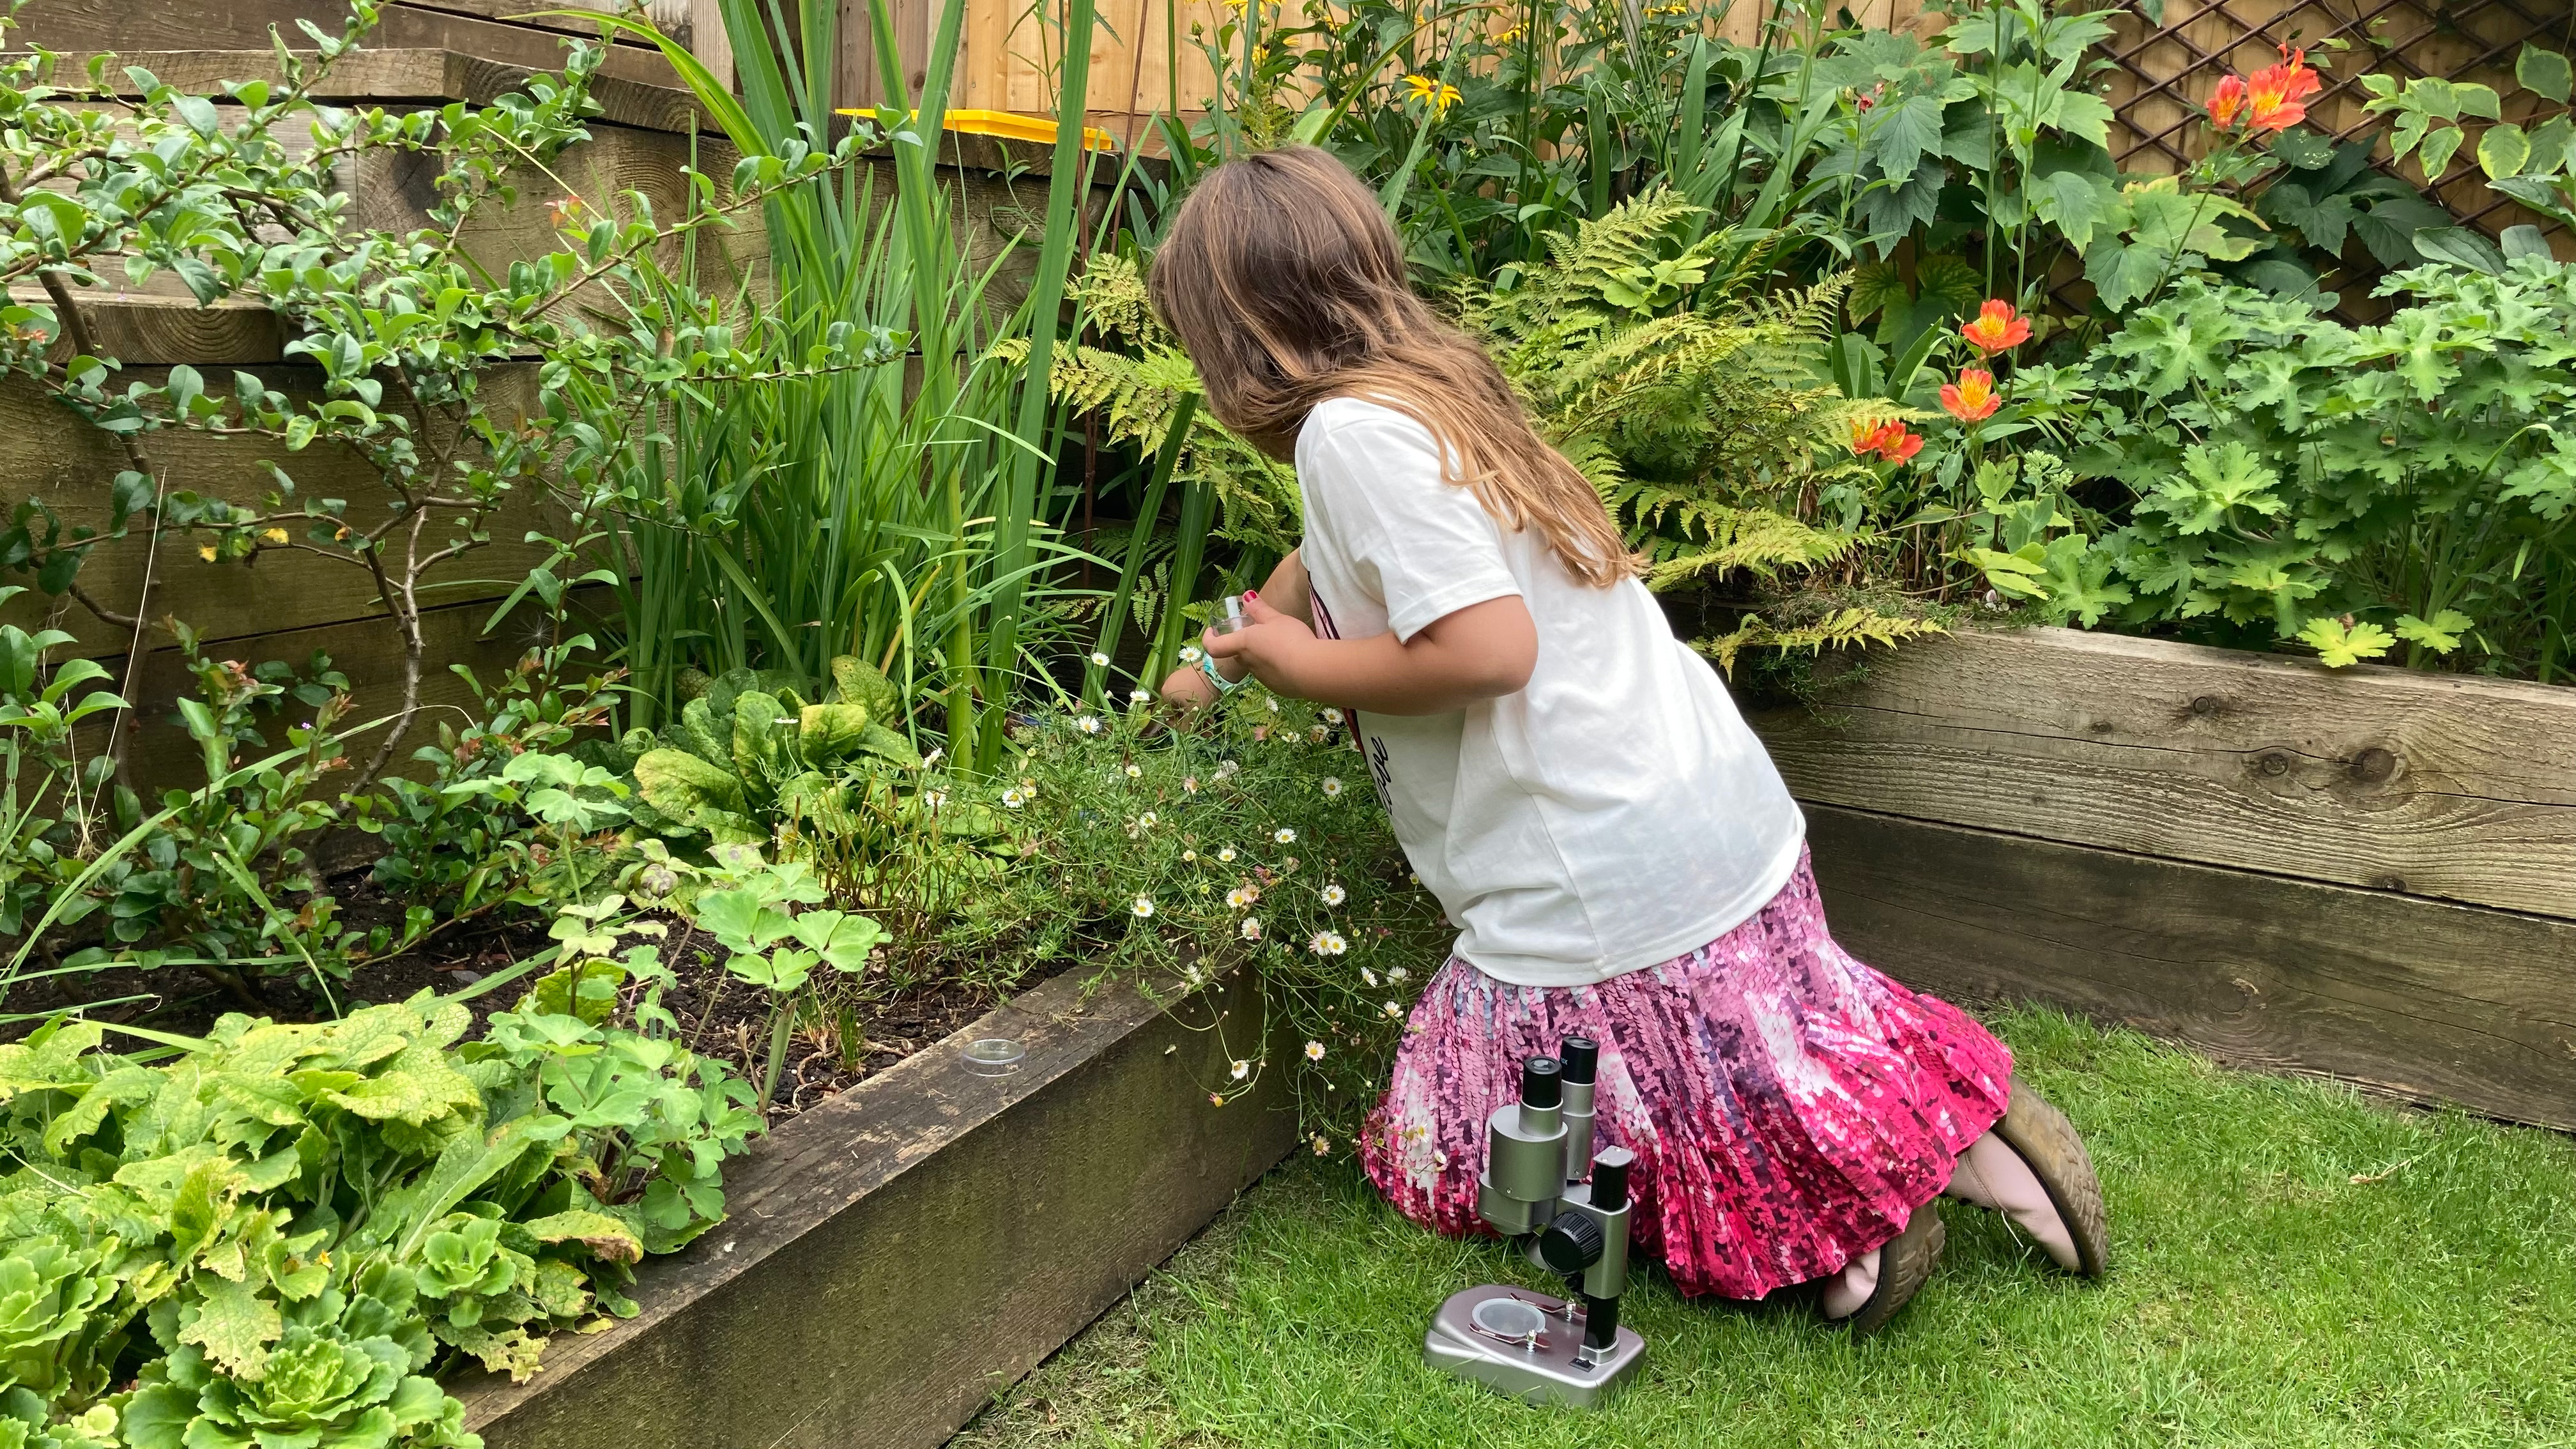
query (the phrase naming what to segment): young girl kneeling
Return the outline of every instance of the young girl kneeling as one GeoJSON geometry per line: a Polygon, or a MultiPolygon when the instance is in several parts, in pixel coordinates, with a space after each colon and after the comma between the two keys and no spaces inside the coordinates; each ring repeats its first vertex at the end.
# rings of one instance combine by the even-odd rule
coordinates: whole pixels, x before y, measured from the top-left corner
{"type": "MultiPolygon", "coordinates": [[[[1215,671],[1349,709],[1376,788],[1411,864],[1460,930],[1454,954],[1422,996],[1361,1150],[1369,1175],[1404,1214],[1444,1233],[1474,1232],[1485,1120],[1516,1093],[1520,1062],[1578,1034],[1599,1042],[1598,1133],[1635,1153],[1636,1237],[1684,1293],[1749,1299],[1812,1282],[1823,1314],[1865,1333],[1885,1324],[1923,1284],[1943,1248],[1939,1194],[2005,1211],[2066,1270],[2097,1276],[2107,1252],[2102,1203],[2085,1151],[2065,1117],[2013,1080],[2010,1051],[1956,1007],[1906,989],[1851,957],[1829,935],[1804,848],[1802,816],[1712,669],[1675,638],[1592,487],[1539,437],[1493,362],[1410,292],[1399,241],[1370,192],[1328,153],[1289,147],[1219,166],[1189,196],[1152,265],[1151,295],[1196,362],[1216,417],[1296,468],[1306,516],[1304,544],[1248,603],[1249,627],[1203,640],[1215,671]]],[[[1217,684],[1184,671],[1166,692],[1195,702],[1217,684]]]]}

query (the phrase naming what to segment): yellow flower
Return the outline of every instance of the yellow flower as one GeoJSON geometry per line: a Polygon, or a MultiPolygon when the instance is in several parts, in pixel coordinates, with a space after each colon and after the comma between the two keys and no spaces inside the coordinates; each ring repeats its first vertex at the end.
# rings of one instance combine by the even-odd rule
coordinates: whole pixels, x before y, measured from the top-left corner
{"type": "Polygon", "coordinates": [[[200,547],[199,553],[202,561],[213,562],[217,557],[217,549],[213,544],[200,547]]]}
{"type": "Polygon", "coordinates": [[[1404,77],[1408,99],[1425,101],[1431,104],[1436,113],[1442,113],[1461,98],[1461,93],[1452,85],[1421,75],[1408,75],[1404,77]]]}
{"type": "Polygon", "coordinates": [[[273,527],[262,532],[262,538],[270,544],[283,546],[289,542],[289,534],[282,528],[273,527]]]}

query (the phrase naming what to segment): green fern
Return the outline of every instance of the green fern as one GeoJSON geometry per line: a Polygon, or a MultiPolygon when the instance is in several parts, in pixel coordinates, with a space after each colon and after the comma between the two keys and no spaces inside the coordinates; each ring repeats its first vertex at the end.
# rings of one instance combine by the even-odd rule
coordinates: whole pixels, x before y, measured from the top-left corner
{"type": "MultiPolygon", "coordinates": [[[[1082,308],[1092,330],[1111,346],[1077,346],[1057,353],[1049,383],[1051,395],[1099,419],[1107,441],[1132,444],[1147,458],[1160,452],[1182,399],[1203,392],[1193,363],[1155,317],[1141,273],[1131,257],[1094,256],[1085,273],[1067,286],[1068,298],[1082,308]]],[[[1293,474],[1200,409],[1174,468],[1177,483],[1213,488],[1220,503],[1218,533],[1238,544],[1281,555],[1295,547],[1303,523],[1293,474]]],[[[1011,356],[1025,357],[1024,345],[1011,356]]]]}
{"type": "Polygon", "coordinates": [[[1828,648],[1891,647],[1907,639],[1948,633],[1940,623],[1927,619],[1910,618],[1867,607],[1854,606],[1838,610],[1809,625],[1782,630],[1773,627],[1757,615],[1747,615],[1735,631],[1721,637],[1693,642],[1692,648],[1716,662],[1731,678],[1739,655],[1748,648],[1801,649],[1817,654],[1828,648]]]}

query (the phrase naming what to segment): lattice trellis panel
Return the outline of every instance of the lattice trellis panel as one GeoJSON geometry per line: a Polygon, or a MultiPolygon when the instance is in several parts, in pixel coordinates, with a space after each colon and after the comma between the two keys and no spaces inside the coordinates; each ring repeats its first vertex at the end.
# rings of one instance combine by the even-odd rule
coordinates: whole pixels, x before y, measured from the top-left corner
{"type": "MultiPolygon", "coordinates": [[[[2202,106],[2230,70],[2247,74],[2278,59],[2280,47],[2304,47],[2326,86],[2309,104],[2309,125],[2338,139],[2358,139],[2385,130],[2386,118],[2365,112],[2361,77],[2371,73],[2481,81],[2510,92],[2513,61],[2527,41],[2565,50],[2576,31],[2576,3],[2553,0],[2169,0],[2160,29],[2128,5],[2107,54],[2114,66],[2109,94],[2120,123],[2113,133],[2113,151],[2125,171],[2171,172],[2203,154],[2213,141],[2202,106]]],[[[2539,220],[2487,188],[2469,153],[2454,159],[2430,194],[2466,223],[2493,234],[2510,225],[2539,220]]],[[[2576,236],[2546,225],[2560,256],[2576,260],[2576,236]]],[[[2394,172],[2418,187],[2427,181],[2412,158],[2394,172]]],[[[2510,101],[2506,119],[2520,119],[2510,101]]]]}

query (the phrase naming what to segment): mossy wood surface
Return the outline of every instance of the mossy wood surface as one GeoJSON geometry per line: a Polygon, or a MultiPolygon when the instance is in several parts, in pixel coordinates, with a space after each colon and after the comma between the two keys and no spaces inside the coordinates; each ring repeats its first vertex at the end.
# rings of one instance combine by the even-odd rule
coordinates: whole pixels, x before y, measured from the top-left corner
{"type": "Polygon", "coordinates": [[[1070,974],[1034,989],[965,1030],[789,1123],[728,1174],[729,1221],[677,1256],[641,1270],[640,1315],[591,1338],[559,1337],[541,1374],[525,1386],[496,1381],[464,1389],[469,1423],[493,1449],[907,1449],[940,1444],[997,1390],[1014,1382],[1134,1285],[1290,1148],[1294,1116],[1279,1106],[1290,1065],[1276,1052],[1258,1091],[1220,1108],[1208,1101],[1231,1052],[1250,1050],[1261,1012],[1257,986],[1246,977],[1167,1016],[1125,987],[1084,1000],[1082,978],[1070,974]],[[980,1035],[1021,1039],[1028,1054],[1015,1075],[988,1079],[965,1071],[957,1047],[980,1035]],[[1223,1011],[1223,1031],[1195,1030],[1223,1011]]]}

